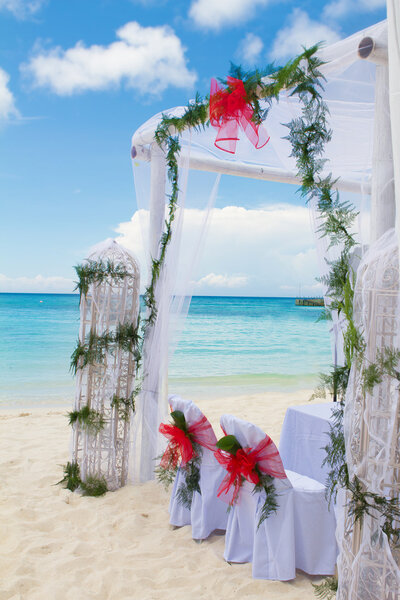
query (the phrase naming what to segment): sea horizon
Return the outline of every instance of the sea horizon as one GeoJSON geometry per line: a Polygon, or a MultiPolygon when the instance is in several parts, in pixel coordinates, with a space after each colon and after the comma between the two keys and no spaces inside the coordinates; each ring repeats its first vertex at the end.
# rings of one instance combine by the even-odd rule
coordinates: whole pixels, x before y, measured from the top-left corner
{"type": "MultiPolygon", "coordinates": [[[[169,366],[169,392],[181,394],[194,400],[207,396],[216,398],[261,393],[265,391],[294,391],[300,389],[312,389],[317,385],[319,373],[330,369],[331,357],[328,323],[316,320],[321,312],[320,308],[295,306],[294,296],[195,296],[192,299],[187,319],[169,366]]],[[[0,292],[0,331],[3,342],[0,346],[0,408],[73,405],[75,381],[69,370],[70,357],[77,340],[79,328],[79,293],[54,293],[0,292]]]]}
{"type": "MultiPolygon", "coordinates": [[[[318,298],[323,296],[315,295],[310,295],[306,296],[302,295],[282,296],[273,296],[251,295],[252,296],[244,295],[228,295],[192,294],[191,298],[192,297],[205,298],[277,298],[275,299],[284,298],[294,299],[300,297],[318,298]]],[[[79,292],[0,292],[0,295],[33,295],[68,296],[79,296],[79,292]]],[[[144,294],[139,294],[141,298],[144,294]]]]}

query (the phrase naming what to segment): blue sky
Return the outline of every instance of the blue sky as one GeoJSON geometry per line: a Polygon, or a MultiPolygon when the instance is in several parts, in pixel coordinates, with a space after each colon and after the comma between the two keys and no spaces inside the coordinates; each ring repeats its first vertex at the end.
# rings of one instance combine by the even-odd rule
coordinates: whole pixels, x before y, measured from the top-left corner
{"type": "MultiPolygon", "coordinates": [[[[198,92],[207,94],[212,76],[225,76],[231,60],[246,67],[261,67],[273,60],[280,64],[298,51],[301,44],[308,45],[321,40],[333,42],[385,18],[385,0],[131,0],[0,0],[0,194],[1,216],[0,257],[0,291],[72,291],[73,265],[82,260],[92,245],[119,232],[128,244],[135,229],[136,204],[130,157],[130,138],[137,127],[152,115],[169,107],[184,104],[198,92]]],[[[276,269],[277,239],[270,235],[272,224],[285,222],[282,232],[291,237],[290,223],[308,220],[292,187],[226,179],[222,182],[210,234],[210,249],[202,261],[198,275],[198,294],[295,295],[301,282],[305,292],[313,290],[316,263],[310,230],[298,236],[298,244],[290,249],[282,241],[286,264],[276,269]],[[243,207],[241,222],[252,239],[251,223],[265,221],[265,238],[261,229],[258,239],[264,246],[263,265],[257,279],[250,267],[257,259],[256,249],[247,250],[246,241],[230,256],[215,256],[215,240],[224,235],[238,237],[234,224],[235,207],[243,207]],[[289,205],[289,212],[278,208],[283,203],[289,205]],[[253,198],[251,209],[247,199],[253,198]]]]}

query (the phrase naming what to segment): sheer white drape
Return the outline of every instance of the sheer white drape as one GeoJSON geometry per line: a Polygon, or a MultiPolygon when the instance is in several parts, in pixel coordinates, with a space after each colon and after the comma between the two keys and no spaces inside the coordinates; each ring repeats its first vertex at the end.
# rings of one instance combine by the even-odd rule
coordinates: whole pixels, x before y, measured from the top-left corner
{"type": "MultiPolygon", "coordinates": [[[[130,471],[131,481],[144,481],[154,478],[155,458],[160,455],[165,442],[158,433],[158,424],[167,417],[168,384],[167,380],[169,359],[175,347],[189,307],[194,283],[194,272],[204,244],[204,238],[218,189],[219,175],[204,173],[190,174],[187,165],[191,153],[187,154],[179,169],[179,189],[178,206],[172,228],[172,236],[166,252],[165,262],[155,288],[155,298],[157,310],[157,318],[144,343],[143,364],[144,381],[137,403],[137,411],[133,436],[133,449],[130,471]],[[196,225],[190,224],[190,243],[181,243],[186,234],[184,225],[188,215],[186,209],[194,207],[201,209],[201,218],[196,220],[196,225]],[[182,253],[182,246],[187,250],[182,253]]],[[[133,160],[137,204],[140,210],[144,245],[148,260],[148,273],[143,278],[147,286],[151,275],[151,258],[158,258],[160,247],[158,241],[165,228],[165,224],[170,186],[168,181],[164,190],[159,182],[167,177],[160,170],[165,167],[162,160],[158,161],[158,206],[152,205],[154,194],[154,164],[133,160]],[[158,226],[159,230],[154,244],[154,230],[158,226]]],[[[156,149],[159,159],[161,150],[156,149]]]]}
{"type": "MultiPolygon", "coordinates": [[[[361,365],[355,362],[352,367],[346,396],[345,417],[346,460],[348,465],[350,479],[357,475],[367,492],[398,498],[400,469],[399,459],[400,451],[400,395],[397,380],[386,375],[370,392],[364,389],[361,365]]],[[[338,501],[338,506],[346,506],[339,512],[338,528],[341,551],[338,562],[339,578],[338,600],[380,600],[384,598],[398,598],[400,583],[399,550],[391,548],[387,538],[381,529],[385,520],[375,511],[365,515],[361,529],[359,524],[354,525],[347,507],[350,498],[343,490],[338,501]]],[[[355,291],[354,310],[356,325],[363,333],[366,344],[364,368],[376,360],[378,350],[399,347],[400,317],[400,304],[398,243],[395,230],[391,229],[372,245],[359,266],[355,291]]]]}
{"type": "Polygon", "coordinates": [[[389,64],[389,90],[393,151],[394,171],[396,198],[396,229],[400,237],[400,6],[398,0],[387,0],[388,24],[388,42],[389,64]]]}

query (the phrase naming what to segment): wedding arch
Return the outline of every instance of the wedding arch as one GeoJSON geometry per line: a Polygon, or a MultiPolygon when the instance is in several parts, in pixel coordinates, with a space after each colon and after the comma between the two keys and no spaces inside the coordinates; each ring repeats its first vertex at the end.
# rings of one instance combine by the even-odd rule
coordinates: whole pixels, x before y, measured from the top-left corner
{"type": "Polygon", "coordinates": [[[335,354],[334,370],[326,382],[339,396],[337,416],[328,454],[334,495],[338,492],[338,532],[340,544],[338,597],[342,599],[396,598],[400,584],[399,550],[400,424],[399,379],[400,344],[398,238],[392,227],[400,218],[400,90],[400,10],[394,0],[388,0],[388,19],[329,47],[309,49],[279,70],[246,73],[236,68],[222,86],[213,82],[209,101],[197,97],[186,107],[178,107],[154,116],[137,130],[132,139],[132,155],[138,206],[149,211],[148,242],[149,282],[145,295],[147,314],[144,326],[143,364],[144,383],[136,404],[133,479],[144,481],[153,477],[153,458],[160,454],[158,426],[166,414],[168,355],[175,331],[187,311],[190,300],[190,276],[200,248],[204,245],[209,213],[214,202],[221,174],[299,185],[310,207],[325,290],[325,303],[332,316],[335,354]],[[185,209],[192,206],[203,208],[204,220],[192,240],[192,255],[181,256],[180,247],[185,227],[185,209]],[[369,234],[356,235],[365,214],[370,214],[369,234]],[[198,189],[205,198],[201,206],[198,189]]]}

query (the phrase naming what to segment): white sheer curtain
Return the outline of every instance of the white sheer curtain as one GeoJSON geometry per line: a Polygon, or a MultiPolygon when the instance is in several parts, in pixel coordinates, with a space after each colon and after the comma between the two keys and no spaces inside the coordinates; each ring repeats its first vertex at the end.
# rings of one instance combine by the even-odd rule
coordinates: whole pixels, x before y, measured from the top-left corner
{"type": "MultiPolygon", "coordinates": [[[[220,176],[208,173],[190,173],[187,167],[190,154],[188,151],[179,169],[179,189],[178,206],[172,228],[172,236],[167,248],[165,262],[155,289],[155,298],[157,310],[157,318],[144,343],[143,368],[144,377],[143,386],[137,401],[137,410],[133,438],[133,448],[130,472],[132,481],[146,481],[154,477],[155,458],[160,455],[165,441],[158,433],[158,424],[167,417],[168,382],[167,380],[169,359],[174,350],[189,307],[194,283],[193,274],[202,249],[204,245],[204,238],[217,193],[220,176]],[[185,222],[188,216],[188,209],[201,211],[201,216],[190,228],[190,241],[181,242],[185,236],[185,222]]],[[[147,286],[151,275],[151,258],[158,258],[160,248],[158,243],[151,245],[152,229],[151,220],[159,221],[160,230],[158,236],[165,230],[165,221],[168,216],[168,200],[171,189],[168,181],[164,191],[160,188],[159,204],[151,206],[152,186],[151,162],[139,162],[133,159],[133,164],[137,202],[141,215],[144,246],[148,257],[148,271],[144,278],[147,286]]],[[[159,160],[159,168],[165,168],[165,161],[159,160]]],[[[159,179],[165,178],[165,174],[158,173],[159,179]]]]}
{"type": "MultiPolygon", "coordinates": [[[[359,364],[353,363],[346,395],[345,419],[346,461],[348,465],[350,479],[357,475],[366,491],[389,497],[398,497],[400,442],[399,432],[400,422],[400,394],[397,380],[386,375],[370,392],[364,389],[362,371],[359,364]]],[[[385,519],[374,510],[364,516],[362,526],[354,524],[347,507],[350,496],[342,490],[338,500],[338,506],[344,506],[344,510],[338,511],[338,531],[341,550],[338,563],[339,577],[339,588],[337,598],[341,600],[380,600],[384,598],[398,598],[400,587],[400,552],[391,547],[382,529],[385,519]]],[[[376,360],[378,350],[399,347],[400,329],[400,305],[398,240],[394,229],[390,229],[374,243],[364,257],[358,269],[355,293],[354,312],[356,326],[363,332],[366,345],[363,368],[376,360]]]]}

